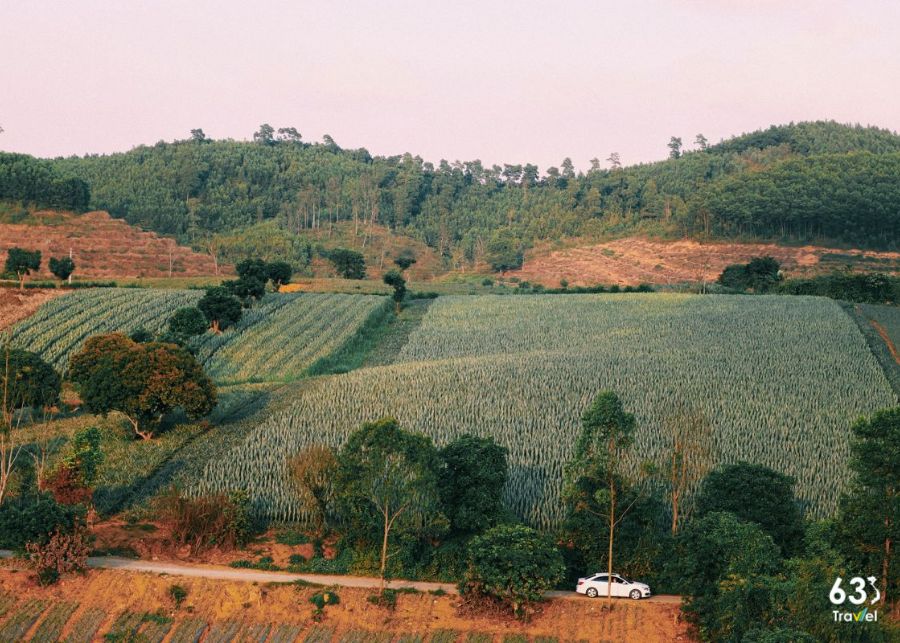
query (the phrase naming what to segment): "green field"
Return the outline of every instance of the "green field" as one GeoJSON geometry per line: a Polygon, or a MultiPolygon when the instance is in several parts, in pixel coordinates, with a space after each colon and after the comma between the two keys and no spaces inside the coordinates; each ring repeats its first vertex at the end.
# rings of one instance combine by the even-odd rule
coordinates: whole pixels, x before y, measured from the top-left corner
{"type": "Polygon", "coordinates": [[[552,527],[562,516],[560,494],[564,465],[571,456],[581,413],[598,390],[615,389],[638,418],[635,470],[641,460],[659,459],[666,445],[658,427],[679,404],[687,403],[703,411],[712,425],[716,449],[722,461],[757,461],[796,477],[798,494],[815,518],[832,513],[846,482],[849,426],[858,416],[896,403],[896,398],[854,322],[832,300],[808,297],[763,297],[618,294],[510,297],[474,296],[436,299],[392,364],[319,379],[295,388],[292,407],[272,414],[227,455],[208,462],[195,490],[246,488],[274,519],[302,520],[285,479],[285,458],[305,445],[322,442],[337,446],[361,422],[389,414],[442,444],[464,432],[493,436],[510,450],[510,478],[505,492],[508,507],[535,526],[552,527]]]}
{"type": "MultiPolygon", "coordinates": [[[[219,335],[208,333],[191,341],[197,356],[213,379],[220,383],[290,380],[302,376],[311,365],[330,355],[348,341],[375,311],[387,303],[384,297],[335,294],[302,293],[298,294],[268,294],[254,308],[245,311],[241,320],[236,326],[219,335]]],[[[195,305],[203,293],[197,290],[158,290],[127,288],[88,289],[51,300],[34,314],[13,328],[13,344],[39,353],[59,370],[65,369],[69,357],[92,335],[111,332],[131,332],[142,327],[153,333],[163,330],[173,312],[181,307],[195,305]]]]}

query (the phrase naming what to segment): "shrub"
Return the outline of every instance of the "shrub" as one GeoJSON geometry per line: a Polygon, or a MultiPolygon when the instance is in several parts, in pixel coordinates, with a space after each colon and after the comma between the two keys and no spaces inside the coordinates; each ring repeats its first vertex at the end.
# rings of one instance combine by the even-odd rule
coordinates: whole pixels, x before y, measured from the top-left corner
{"type": "Polygon", "coordinates": [[[208,327],[207,319],[201,310],[196,307],[184,307],[177,310],[169,320],[169,331],[176,336],[187,338],[204,334],[208,327]]]}
{"type": "Polygon", "coordinates": [[[214,547],[229,549],[246,545],[254,534],[250,515],[250,505],[247,495],[242,492],[223,493],[192,498],[185,497],[176,490],[172,490],[157,501],[160,518],[171,526],[173,540],[178,544],[191,546],[192,551],[197,552],[214,547]]]}
{"type": "Polygon", "coordinates": [[[379,594],[374,594],[367,597],[368,602],[385,608],[392,611],[396,608],[398,591],[390,588],[386,588],[379,594]]]}
{"type": "Polygon", "coordinates": [[[527,617],[530,604],[542,599],[544,593],[562,579],[564,572],[563,559],[554,544],[536,531],[523,525],[500,525],[473,539],[469,548],[468,570],[460,588],[461,593],[470,597],[493,599],[508,607],[519,618],[527,617]]]}
{"type": "Polygon", "coordinates": [[[46,542],[31,542],[26,545],[26,549],[30,563],[37,573],[39,584],[44,585],[54,584],[61,574],[78,571],[83,571],[86,565],[89,549],[89,537],[86,527],[78,526],[70,532],[63,532],[57,528],[46,542]]]}
{"type": "Polygon", "coordinates": [[[340,600],[338,594],[329,590],[314,593],[309,599],[309,602],[315,606],[313,613],[314,620],[321,620],[324,616],[324,610],[326,606],[339,604],[340,600]]]}
{"type": "Polygon", "coordinates": [[[3,502],[0,506],[0,547],[18,550],[24,549],[26,543],[47,544],[54,533],[69,533],[84,522],[84,509],[80,507],[68,506],[58,503],[49,493],[21,495],[3,502]]]}
{"type": "Polygon", "coordinates": [[[182,585],[173,584],[168,588],[168,593],[176,605],[176,608],[181,606],[186,599],[189,592],[182,585]]]}

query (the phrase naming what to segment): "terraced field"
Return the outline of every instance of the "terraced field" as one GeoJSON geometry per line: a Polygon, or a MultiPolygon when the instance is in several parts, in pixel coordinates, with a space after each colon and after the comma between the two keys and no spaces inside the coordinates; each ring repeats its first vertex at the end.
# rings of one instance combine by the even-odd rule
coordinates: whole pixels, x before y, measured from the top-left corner
{"type": "Polygon", "coordinates": [[[296,389],[294,405],[269,417],[227,456],[208,463],[195,490],[246,489],[278,520],[303,519],[285,481],[285,458],[311,442],[337,445],[361,422],[389,414],[442,444],[464,432],[493,436],[510,450],[511,476],[505,492],[508,507],[532,524],[549,528],[561,518],[560,493],[564,466],[571,454],[583,409],[600,389],[616,390],[639,423],[633,468],[641,461],[660,458],[668,446],[659,426],[680,403],[700,409],[711,422],[716,450],[721,461],[745,460],[762,463],[796,477],[798,496],[807,503],[812,517],[830,514],[845,485],[849,427],[858,416],[896,403],[897,399],[855,323],[832,300],[807,297],[618,295],[499,297],[449,297],[436,300],[393,364],[321,379],[296,389]]]}
{"type": "MultiPolygon", "coordinates": [[[[239,324],[220,335],[207,334],[194,341],[197,355],[210,375],[218,382],[283,381],[299,377],[318,360],[328,356],[350,339],[371,314],[387,303],[385,297],[305,293],[301,294],[269,294],[253,309],[245,312],[239,324]]],[[[131,332],[142,327],[154,333],[164,329],[171,314],[180,307],[195,305],[203,293],[197,290],[87,289],[54,299],[42,306],[35,314],[16,325],[12,330],[13,344],[37,352],[60,370],[64,370],[70,356],[92,335],[110,332],[131,332]]]]}

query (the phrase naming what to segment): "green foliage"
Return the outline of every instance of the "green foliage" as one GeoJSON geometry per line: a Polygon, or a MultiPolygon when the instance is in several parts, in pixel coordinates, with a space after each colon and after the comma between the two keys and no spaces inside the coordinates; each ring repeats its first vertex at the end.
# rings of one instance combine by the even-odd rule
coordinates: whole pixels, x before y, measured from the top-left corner
{"type": "Polygon", "coordinates": [[[407,248],[402,250],[394,260],[395,265],[399,267],[401,271],[405,271],[418,261],[413,251],[407,248]]]}
{"type": "Polygon", "coordinates": [[[530,528],[520,525],[500,525],[473,539],[469,547],[468,570],[459,590],[465,595],[495,599],[508,607],[519,617],[526,616],[531,603],[542,600],[544,593],[555,586],[563,577],[563,563],[559,552],[549,539],[530,528]]]}
{"type": "Polygon", "coordinates": [[[186,307],[176,310],[170,319],[168,324],[170,332],[177,337],[186,339],[192,337],[204,334],[209,326],[207,319],[203,312],[198,307],[186,307]]]}
{"type": "Polygon", "coordinates": [[[842,499],[837,530],[837,540],[842,550],[858,569],[867,570],[880,576],[880,586],[893,601],[900,591],[900,576],[893,552],[895,543],[900,539],[900,406],[878,412],[867,418],[862,418],[852,426],[851,465],[854,477],[849,493],[842,499]]]}
{"type": "Polygon", "coordinates": [[[100,465],[103,463],[105,457],[101,445],[102,436],[100,430],[94,426],[77,430],[72,439],[70,450],[63,459],[63,466],[76,473],[78,481],[86,487],[91,488],[96,482],[100,465]]]}
{"type": "Polygon", "coordinates": [[[481,438],[467,434],[457,438],[441,449],[440,454],[444,469],[440,479],[440,492],[442,505],[450,523],[451,534],[464,536],[479,533],[496,524],[504,515],[502,496],[508,473],[507,449],[499,445],[491,438],[481,438]]]}
{"type": "Polygon", "coordinates": [[[338,454],[338,467],[334,483],[334,494],[337,510],[352,538],[379,544],[382,549],[382,576],[391,534],[418,538],[440,534],[446,520],[440,512],[438,485],[440,464],[437,452],[429,438],[403,430],[397,421],[390,417],[373,422],[366,422],[356,431],[350,434],[338,454]]]}
{"type": "Polygon", "coordinates": [[[802,512],[793,494],[794,479],[764,466],[742,462],[734,464],[722,465],[710,472],[702,482],[695,501],[695,512],[700,516],[714,512],[731,512],[739,518],[759,525],[779,547],[785,556],[797,552],[801,542],[804,529],[802,512]]]}
{"type": "Polygon", "coordinates": [[[900,302],[900,278],[878,273],[834,273],[834,274],[805,279],[794,279],[783,282],[777,290],[782,293],[793,295],[814,295],[830,297],[836,299],[859,303],[880,304],[891,304],[900,302]]]}
{"type": "Polygon", "coordinates": [[[66,281],[74,271],[75,267],[74,261],[70,257],[65,257],[58,259],[52,256],[49,260],[49,268],[52,274],[62,281],[66,281]]]}
{"type": "Polygon", "coordinates": [[[290,264],[284,261],[274,261],[266,264],[266,276],[272,283],[276,292],[280,286],[289,283],[293,273],[293,270],[290,264]]]}
{"type": "Polygon", "coordinates": [[[222,286],[207,289],[204,295],[197,303],[197,307],[203,314],[216,332],[226,329],[240,320],[242,312],[241,302],[235,297],[230,289],[222,286]]]}
{"type": "Polygon", "coordinates": [[[14,275],[20,280],[20,286],[24,285],[24,278],[31,273],[39,270],[41,262],[41,253],[39,250],[31,251],[17,247],[13,247],[8,249],[4,269],[6,273],[14,275]]]}
{"type": "Polygon", "coordinates": [[[0,418],[5,418],[7,413],[25,407],[42,408],[52,406],[58,402],[61,388],[60,375],[38,355],[30,351],[6,347],[0,345],[0,402],[3,413],[0,418]]]}
{"type": "Polygon", "coordinates": [[[62,177],[52,163],[21,154],[0,153],[0,199],[20,202],[38,207],[51,207],[83,211],[87,209],[90,199],[88,183],[80,179],[62,177]]]}
{"type": "Polygon", "coordinates": [[[780,560],[779,549],[768,535],[757,525],[742,521],[730,513],[714,512],[692,520],[679,536],[676,553],[672,560],[674,575],[680,583],[680,590],[688,595],[685,610],[691,619],[699,628],[702,639],[719,641],[740,641],[743,634],[759,621],[766,622],[776,608],[779,597],[775,576],[779,571],[780,560]]]}
{"type": "Polygon", "coordinates": [[[365,259],[361,253],[351,250],[343,248],[337,248],[327,251],[323,251],[323,255],[333,264],[339,275],[347,279],[364,279],[366,272],[365,259]]]}
{"type": "Polygon", "coordinates": [[[718,278],[718,283],[728,288],[739,290],[746,290],[751,289],[755,292],[767,292],[774,287],[780,278],[780,264],[770,256],[753,258],[748,264],[736,264],[727,266],[718,278]]]}
{"type": "Polygon", "coordinates": [[[136,434],[145,439],[151,438],[165,416],[176,409],[182,409],[189,418],[197,419],[211,412],[216,402],[216,388],[193,356],[184,349],[170,344],[153,343],[138,344],[121,334],[92,336],[70,360],[69,374],[86,408],[92,412],[105,415],[112,411],[119,411],[129,419],[136,434]]]}
{"type": "MultiPolygon", "coordinates": [[[[672,445],[659,429],[677,402],[689,403],[709,419],[719,462],[758,462],[797,479],[796,493],[813,519],[832,514],[849,480],[847,427],[858,416],[895,403],[895,396],[856,325],[835,302],[826,299],[767,295],[749,297],[658,294],[619,294],[615,295],[533,295],[525,297],[474,296],[437,298],[390,365],[362,369],[289,390],[291,405],[260,420],[238,445],[204,467],[196,487],[205,491],[246,488],[264,514],[280,521],[306,521],[287,482],[286,458],[312,443],[339,447],[353,428],[375,416],[394,414],[405,426],[429,436],[440,446],[465,433],[489,436],[508,450],[509,476],[503,493],[506,508],[533,526],[550,529],[565,517],[561,494],[565,463],[571,461],[584,407],[602,385],[614,387],[626,408],[633,409],[637,421],[633,450],[643,460],[659,460],[672,445]]],[[[641,462],[628,461],[625,474],[637,475],[641,462]]]]}
{"type": "Polygon", "coordinates": [[[69,533],[83,522],[84,509],[80,507],[62,505],[56,502],[50,494],[24,494],[5,500],[0,506],[0,547],[22,551],[27,543],[47,544],[53,532],[69,533]]]}
{"type": "Polygon", "coordinates": [[[392,287],[393,291],[392,297],[396,305],[398,310],[407,293],[406,282],[400,271],[394,270],[388,270],[383,276],[384,283],[392,287]]]}
{"type": "Polygon", "coordinates": [[[495,232],[487,244],[487,253],[486,258],[492,269],[497,272],[503,273],[521,266],[524,258],[524,248],[521,241],[511,229],[503,229],[495,232]]]}

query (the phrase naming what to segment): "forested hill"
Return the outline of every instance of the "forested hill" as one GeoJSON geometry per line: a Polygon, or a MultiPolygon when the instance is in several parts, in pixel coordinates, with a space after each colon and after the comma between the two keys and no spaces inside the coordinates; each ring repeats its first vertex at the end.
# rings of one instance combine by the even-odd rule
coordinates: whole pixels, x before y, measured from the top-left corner
{"type": "MultiPolygon", "coordinates": [[[[297,234],[338,221],[375,222],[426,242],[455,265],[479,259],[492,238],[523,246],[559,236],[644,232],[656,234],[838,243],[877,248],[896,248],[900,242],[900,136],[882,129],[817,122],[774,127],[710,145],[701,137],[686,147],[673,138],[668,160],[621,168],[616,153],[604,162],[594,159],[588,172],[576,172],[570,159],[544,170],[530,164],[487,167],[479,161],[427,163],[417,156],[373,157],[364,149],[342,149],[328,136],[322,143],[308,144],[295,129],[262,126],[252,142],[212,141],[196,129],[190,139],[135,148],[127,153],[59,159],[48,162],[56,177],[85,180],[90,185],[90,208],[104,209],[137,225],[194,242],[212,233],[230,231],[271,220],[285,230],[297,234]]],[[[10,155],[0,155],[0,178],[10,155]]]]}

